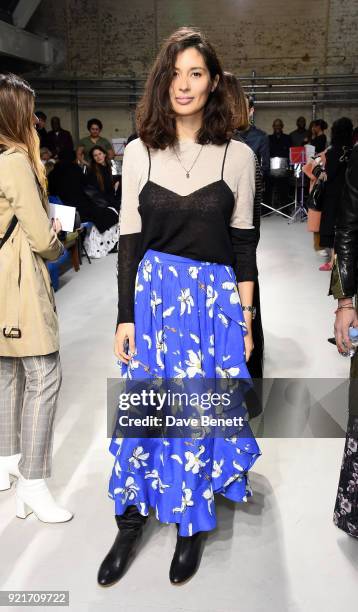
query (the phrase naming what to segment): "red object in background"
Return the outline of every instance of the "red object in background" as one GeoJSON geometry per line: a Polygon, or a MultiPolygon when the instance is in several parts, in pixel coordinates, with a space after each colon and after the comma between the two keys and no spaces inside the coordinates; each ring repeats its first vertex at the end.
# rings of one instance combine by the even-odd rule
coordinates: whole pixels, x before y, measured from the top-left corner
{"type": "Polygon", "coordinates": [[[290,163],[292,164],[296,164],[300,163],[301,164],[306,163],[306,154],[305,147],[303,146],[299,146],[297,147],[290,147],[289,151],[290,159],[290,163]]]}

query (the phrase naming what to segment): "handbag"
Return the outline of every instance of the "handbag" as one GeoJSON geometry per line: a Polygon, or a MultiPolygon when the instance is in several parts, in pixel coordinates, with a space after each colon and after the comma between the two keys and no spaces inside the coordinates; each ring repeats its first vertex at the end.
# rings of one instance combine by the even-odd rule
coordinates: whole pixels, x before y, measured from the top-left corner
{"type": "Polygon", "coordinates": [[[320,212],[322,212],[325,189],[325,181],[318,179],[312,189],[308,196],[306,204],[309,209],[320,212]]]}

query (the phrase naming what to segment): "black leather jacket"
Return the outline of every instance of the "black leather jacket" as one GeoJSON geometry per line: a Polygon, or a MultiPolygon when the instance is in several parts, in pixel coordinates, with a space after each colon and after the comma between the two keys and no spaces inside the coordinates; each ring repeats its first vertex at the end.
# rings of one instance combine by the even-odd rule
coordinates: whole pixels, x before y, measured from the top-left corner
{"type": "Polygon", "coordinates": [[[357,294],[358,266],[358,145],[353,148],[353,150],[346,173],[346,178],[339,209],[336,226],[334,247],[335,253],[335,259],[331,277],[329,295],[333,295],[337,299],[347,297],[352,297],[357,294]]]}

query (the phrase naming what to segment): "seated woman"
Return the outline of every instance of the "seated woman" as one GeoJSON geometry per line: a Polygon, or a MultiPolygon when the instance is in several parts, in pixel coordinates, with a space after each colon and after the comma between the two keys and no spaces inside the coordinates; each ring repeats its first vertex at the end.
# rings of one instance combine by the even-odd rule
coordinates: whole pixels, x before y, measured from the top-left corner
{"type": "MultiPolygon", "coordinates": [[[[89,171],[87,176],[89,189],[91,189],[94,197],[98,196],[98,199],[102,202],[107,202],[109,207],[112,207],[119,212],[121,198],[120,177],[112,174],[112,165],[107,152],[102,146],[94,146],[89,153],[90,159],[90,164],[89,171]]],[[[91,197],[91,193],[87,192],[91,197]]]]}
{"type": "Polygon", "coordinates": [[[85,239],[85,246],[89,256],[95,258],[99,258],[105,256],[115,247],[118,240],[118,211],[107,205],[101,208],[98,203],[86,194],[86,188],[87,180],[80,167],[76,162],[75,152],[64,151],[60,153],[59,160],[49,177],[49,194],[59,196],[63,203],[72,206],[76,206],[81,218],[82,222],[89,221],[94,224],[89,234],[85,239]]]}

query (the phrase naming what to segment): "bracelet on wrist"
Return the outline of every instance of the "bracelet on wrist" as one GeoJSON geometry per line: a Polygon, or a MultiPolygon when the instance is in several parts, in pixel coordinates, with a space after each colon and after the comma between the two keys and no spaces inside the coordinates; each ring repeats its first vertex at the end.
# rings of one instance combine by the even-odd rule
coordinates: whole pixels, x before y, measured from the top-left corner
{"type": "Polygon", "coordinates": [[[245,312],[243,311],[251,312],[252,316],[252,319],[254,319],[256,315],[256,307],[252,306],[242,306],[242,311],[245,312]]]}
{"type": "Polygon", "coordinates": [[[338,306],[334,313],[337,314],[339,310],[349,309],[351,310],[355,310],[355,308],[352,303],[352,305],[346,305],[338,306]]]}

